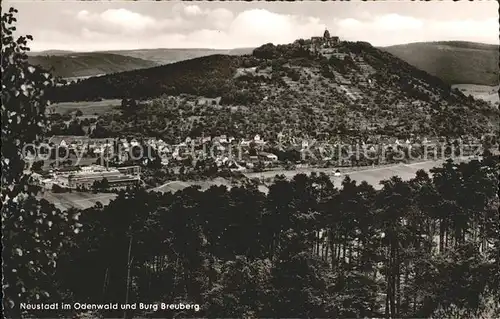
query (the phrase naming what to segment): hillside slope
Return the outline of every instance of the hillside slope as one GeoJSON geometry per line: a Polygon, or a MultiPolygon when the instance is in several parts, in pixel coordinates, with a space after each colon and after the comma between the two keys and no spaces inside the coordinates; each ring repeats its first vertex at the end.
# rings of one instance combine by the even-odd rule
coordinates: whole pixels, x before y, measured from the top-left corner
{"type": "Polygon", "coordinates": [[[35,55],[31,54],[28,59],[31,64],[40,66],[45,69],[53,69],[53,75],[65,78],[93,76],[137,69],[148,68],[158,65],[154,62],[138,58],[115,54],[99,52],[82,53],[54,52],[50,55],[43,52],[35,55]]]}
{"type": "MultiPolygon", "coordinates": [[[[388,53],[363,42],[342,42],[331,48],[312,50],[309,42],[304,41],[288,45],[275,46],[268,44],[256,49],[251,56],[212,55],[148,69],[137,70],[88,79],[76,84],[58,88],[53,94],[53,101],[97,100],[103,98],[122,98],[149,99],[167,95],[191,94],[196,96],[221,97],[221,108],[212,108],[189,106],[177,101],[167,115],[164,110],[167,106],[162,102],[157,103],[156,118],[170,116],[173,122],[189,114],[199,116],[199,131],[239,135],[252,133],[268,134],[274,138],[276,132],[285,131],[292,136],[375,135],[407,136],[411,134],[448,136],[457,135],[475,135],[498,130],[498,111],[486,102],[467,97],[438,78],[418,69],[388,53]]],[[[150,120],[148,132],[155,134],[150,120]]]]}
{"type": "Polygon", "coordinates": [[[47,55],[51,56],[55,56],[73,54],[78,53],[74,51],[64,50],[45,50],[43,51],[31,51],[27,53],[29,57],[30,56],[47,56],[47,55]]]}
{"type": "Polygon", "coordinates": [[[380,48],[402,59],[416,67],[440,78],[449,84],[473,84],[494,86],[499,84],[499,49],[498,45],[493,45],[469,42],[452,41],[448,42],[437,42],[415,43],[380,48]]]}

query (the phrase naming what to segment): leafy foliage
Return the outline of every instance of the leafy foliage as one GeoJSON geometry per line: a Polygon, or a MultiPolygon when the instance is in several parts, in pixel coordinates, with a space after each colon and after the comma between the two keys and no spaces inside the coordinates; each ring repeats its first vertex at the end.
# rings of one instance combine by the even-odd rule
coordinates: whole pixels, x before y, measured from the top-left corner
{"type": "Polygon", "coordinates": [[[79,225],[71,222],[74,216],[72,211],[62,213],[46,201],[38,201],[32,196],[37,192],[37,188],[29,184],[29,176],[23,173],[25,164],[21,153],[23,146],[39,140],[47,123],[45,117],[45,108],[48,103],[44,93],[55,83],[51,76],[37,68],[30,66],[27,62],[27,42],[32,36],[20,37],[16,40],[13,36],[16,10],[12,8],[2,15],[2,113],[2,184],[1,188],[2,206],[1,210],[2,216],[3,249],[2,254],[4,265],[3,290],[4,294],[3,305],[6,316],[20,317],[19,302],[45,302],[57,299],[56,293],[60,292],[52,281],[60,249],[67,242],[68,234],[78,231],[79,225]]]}

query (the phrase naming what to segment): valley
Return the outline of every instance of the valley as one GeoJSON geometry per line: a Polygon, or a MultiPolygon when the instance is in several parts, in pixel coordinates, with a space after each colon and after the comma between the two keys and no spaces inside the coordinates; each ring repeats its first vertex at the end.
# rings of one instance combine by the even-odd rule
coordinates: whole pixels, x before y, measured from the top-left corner
{"type": "MultiPolygon", "coordinates": [[[[50,116],[59,124],[53,133],[72,145],[83,137],[91,142],[105,139],[119,145],[127,145],[131,137],[140,145],[152,145],[155,152],[168,151],[158,158],[149,157],[149,162],[142,174],[142,181],[151,189],[174,192],[197,184],[205,191],[212,185],[238,186],[256,178],[262,192],[276,175],[284,175],[290,178],[300,173],[324,172],[331,176],[335,187],[340,186],[344,176],[348,175],[359,181],[366,181],[376,189],[380,188],[380,181],[395,176],[410,180],[420,168],[426,171],[442,164],[442,158],[397,161],[389,159],[392,149],[421,155],[429,141],[443,150],[463,139],[468,143],[484,144],[483,136],[497,131],[498,113],[488,102],[468,96],[471,88],[480,93],[483,86],[450,86],[442,81],[366,43],[315,38],[278,46],[267,44],[254,50],[251,55],[210,55],[151,68],[84,79],[76,83],[58,87],[53,93],[56,101],[49,109],[50,116]],[[385,143],[389,154],[379,153],[376,159],[353,160],[349,152],[342,156],[323,155],[325,148],[338,145],[353,147],[362,143],[365,151],[377,153],[385,143]],[[299,158],[309,143],[316,143],[312,153],[323,156],[318,160],[299,158]],[[226,150],[238,147],[244,158],[224,160],[226,150]],[[335,169],[342,173],[342,178],[332,176],[335,169]],[[274,160],[265,159],[266,153],[275,156],[274,160]],[[206,147],[218,150],[214,153],[207,152],[206,147]],[[175,155],[185,151],[188,157],[175,155]],[[84,136],[72,136],[76,131],[84,136]]],[[[90,207],[99,199],[110,200],[114,194],[78,197],[69,193],[65,208],[73,202],[90,207]]],[[[128,52],[136,57],[151,59],[159,51],[148,50],[128,52]]],[[[106,165],[125,165],[118,154],[111,153],[106,165]]],[[[94,155],[79,162],[100,164],[94,155]]],[[[64,198],[65,194],[47,195],[49,199],[64,198]]],[[[112,151],[106,144],[100,150],[101,154],[112,151]]],[[[139,161],[126,161],[127,165],[144,165],[139,161]]],[[[208,51],[198,50],[197,54],[203,55],[208,51]]],[[[187,54],[181,50],[177,54],[187,54]]]]}
{"type": "Polygon", "coordinates": [[[2,12],[2,163],[3,309],[7,318],[251,318],[500,318],[500,224],[498,191],[500,116],[498,105],[498,46],[466,41],[496,42],[497,32],[492,2],[268,2],[190,2],[144,1],[57,3],[15,3],[15,7],[2,12]],[[435,38],[468,40],[430,42],[435,38]],[[382,47],[404,41],[426,41],[382,47]],[[30,49],[63,48],[30,53],[30,49]],[[203,47],[243,48],[214,50],[203,47]]]}

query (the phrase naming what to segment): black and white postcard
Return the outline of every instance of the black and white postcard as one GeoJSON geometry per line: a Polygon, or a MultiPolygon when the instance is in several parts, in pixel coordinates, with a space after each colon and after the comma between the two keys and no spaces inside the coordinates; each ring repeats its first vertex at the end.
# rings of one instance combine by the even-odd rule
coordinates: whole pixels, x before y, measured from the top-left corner
{"type": "Polygon", "coordinates": [[[6,0],[2,2],[2,98],[1,119],[3,310],[5,318],[414,318],[500,318],[499,118],[499,4],[495,1],[289,1],[285,2],[243,1],[78,1],[6,0]]]}

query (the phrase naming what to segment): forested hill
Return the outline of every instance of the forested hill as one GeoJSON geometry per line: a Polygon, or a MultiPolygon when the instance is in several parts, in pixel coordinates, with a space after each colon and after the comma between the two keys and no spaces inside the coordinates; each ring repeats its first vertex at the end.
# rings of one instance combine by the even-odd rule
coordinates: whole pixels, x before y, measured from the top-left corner
{"type": "Polygon", "coordinates": [[[449,84],[473,84],[494,86],[499,84],[499,46],[487,44],[458,41],[449,41],[445,42],[432,42],[414,43],[392,46],[381,48],[404,60],[420,69],[424,70],[442,79],[449,84]]]}
{"type": "Polygon", "coordinates": [[[52,74],[65,78],[81,78],[145,68],[168,64],[190,59],[217,54],[232,55],[238,55],[249,54],[254,50],[250,48],[222,49],[194,49],[159,48],[155,49],[118,50],[112,51],[77,52],[58,50],[50,50],[38,52],[29,52],[29,62],[35,65],[39,65],[45,69],[53,69],[52,74]]]}
{"type": "Polygon", "coordinates": [[[476,134],[497,130],[498,112],[486,102],[467,97],[438,78],[418,69],[387,52],[378,49],[365,42],[341,42],[332,46],[314,46],[309,40],[300,40],[288,45],[277,45],[267,44],[254,50],[252,55],[241,56],[213,55],[152,68],[125,72],[87,79],[75,84],[58,88],[52,94],[53,101],[73,101],[128,97],[138,99],[154,98],[165,94],[176,95],[183,93],[209,97],[221,97],[222,105],[247,106],[264,121],[272,122],[270,109],[278,111],[281,124],[290,130],[297,126],[297,121],[309,123],[308,132],[334,134],[340,132],[381,132],[390,133],[452,135],[476,134]]]}
{"type": "Polygon", "coordinates": [[[29,63],[40,66],[48,70],[52,69],[52,74],[56,76],[64,78],[94,76],[104,74],[113,73],[145,68],[149,68],[157,65],[157,63],[151,61],[133,57],[116,54],[99,52],[81,53],[75,53],[63,51],[61,52],[55,51],[53,52],[49,51],[40,53],[35,55],[31,54],[28,59],[29,63]]]}

